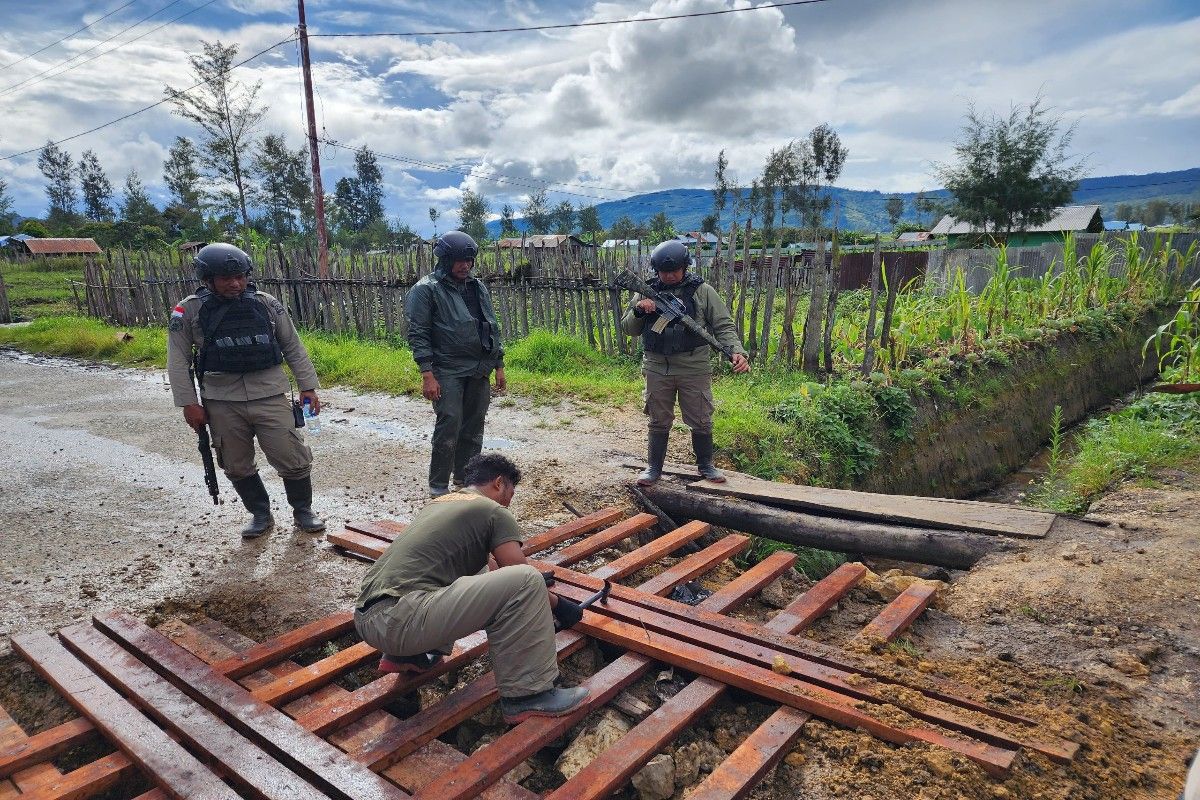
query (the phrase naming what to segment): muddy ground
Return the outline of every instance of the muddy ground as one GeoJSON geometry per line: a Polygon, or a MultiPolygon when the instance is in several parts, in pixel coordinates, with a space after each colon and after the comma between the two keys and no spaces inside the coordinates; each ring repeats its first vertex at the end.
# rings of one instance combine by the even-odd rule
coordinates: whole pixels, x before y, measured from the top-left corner
{"type": "MultiPolygon", "coordinates": [[[[1186,759],[1200,742],[1200,481],[1190,472],[1163,474],[1155,488],[1122,487],[1098,503],[1092,514],[1113,523],[1106,527],[1061,520],[1046,541],[988,559],[969,572],[949,573],[950,586],[901,643],[874,656],[897,668],[946,675],[1084,745],[1069,767],[1024,755],[1008,780],[996,781],[948,754],[928,747],[901,748],[815,720],[808,723],[798,746],[753,794],[765,798],[1173,798],[1181,789],[1186,759]]],[[[246,543],[235,534],[245,515],[223,483],[223,504],[214,508],[204,489],[194,440],[171,401],[161,372],[120,369],[0,352],[0,443],[5,469],[0,498],[0,701],[32,733],[71,715],[11,652],[8,636],[26,630],[53,630],[101,610],[119,608],[153,619],[202,611],[257,639],[349,606],[365,566],[284,525],[264,540],[246,543]]],[[[519,518],[534,530],[567,520],[564,500],[584,512],[625,500],[621,461],[640,450],[640,435],[620,432],[623,423],[642,429],[635,409],[623,412],[505,397],[489,416],[487,447],[504,448],[528,474],[513,506],[519,518]]],[[[424,401],[325,389],[324,431],[314,439],[316,507],[335,528],[347,519],[408,518],[424,499],[431,412],[424,401]]],[[[679,796],[770,713],[770,706],[733,692],[672,746],[679,796]]],[[[843,643],[882,608],[887,596],[858,589],[808,634],[827,643],[843,643]]],[[[565,741],[534,758],[526,785],[540,790],[554,784],[554,761],[565,741]]],[[[460,729],[457,744],[468,749],[490,732],[486,716],[460,729]]],[[[263,461],[278,520],[289,521],[280,482],[263,461]]],[[[653,706],[669,688],[651,677],[633,691],[653,706]]],[[[603,654],[587,650],[571,667],[588,672],[603,654]]],[[[739,613],[765,621],[771,610],[754,601],[739,613]]],[[[794,594],[807,584],[798,575],[784,586],[794,594]]]]}

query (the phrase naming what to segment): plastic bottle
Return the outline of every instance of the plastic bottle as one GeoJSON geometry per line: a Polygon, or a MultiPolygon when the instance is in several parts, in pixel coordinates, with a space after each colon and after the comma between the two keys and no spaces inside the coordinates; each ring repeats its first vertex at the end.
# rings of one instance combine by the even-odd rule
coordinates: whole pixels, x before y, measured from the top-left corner
{"type": "Polygon", "coordinates": [[[313,413],[311,403],[308,397],[303,400],[303,413],[305,421],[305,427],[309,435],[316,436],[321,432],[321,424],[319,415],[313,413]]]}

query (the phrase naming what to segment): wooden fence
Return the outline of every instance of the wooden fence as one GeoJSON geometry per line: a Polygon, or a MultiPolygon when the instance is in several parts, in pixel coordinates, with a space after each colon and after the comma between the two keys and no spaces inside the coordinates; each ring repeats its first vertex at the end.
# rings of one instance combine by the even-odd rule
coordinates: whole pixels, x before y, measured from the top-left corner
{"type": "Polygon", "coordinates": [[[12,322],[12,315],[10,306],[7,295],[7,289],[2,275],[0,275],[0,324],[6,324],[12,322]]]}

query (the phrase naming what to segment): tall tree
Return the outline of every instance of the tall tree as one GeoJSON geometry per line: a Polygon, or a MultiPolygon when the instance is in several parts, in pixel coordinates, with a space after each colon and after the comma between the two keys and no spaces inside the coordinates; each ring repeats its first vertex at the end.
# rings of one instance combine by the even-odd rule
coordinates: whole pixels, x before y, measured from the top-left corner
{"type": "Polygon", "coordinates": [[[825,214],[832,205],[832,199],[828,189],[839,177],[848,154],[848,149],[842,146],[839,135],[827,124],[823,123],[810,131],[806,144],[812,159],[804,162],[802,178],[807,188],[803,206],[808,224],[814,232],[819,232],[823,224],[825,214]]]}
{"type": "Polygon", "coordinates": [[[171,196],[170,208],[173,217],[179,220],[179,228],[198,229],[203,221],[203,194],[200,188],[201,176],[199,165],[200,154],[192,141],[185,137],[177,136],[168,153],[163,165],[164,179],[171,196]]]}
{"type": "Polygon", "coordinates": [[[897,224],[904,211],[905,205],[904,200],[897,196],[889,197],[885,202],[885,210],[889,220],[890,225],[894,228],[897,224]]]}
{"type": "Polygon", "coordinates": [[[126,179],[120,208],[122,220],[140,226],[155,226],[160,224],[161,220],[159,212],[151,200],[136,170],[131,170],[126,179]]]}
{"type": "Polygon", "coordinates": [[[7,182],[4,178],[0,177],[0,232],[6,234],[11,232],[14,200],[8,190],[8,186],[7,182]]]}
{"type": "Polygon", "coordinates": [[[515,225],[515,210],[511,205],[507,203],[503,205],[501,212],[501,237],[517,237],[519,234],[515,225]]]}
{"type": "Polygon", "coordinates": [[[243,227],[249,229],[247,166],[254,143],[255,131],[268,109],[258,98],[262,82],[247,86],[233,79],[231,72],[238,50],[236,45],[226,46],[219,42],[202,42],[202,54],[188,57],[198,86],[187,92],[166,85],[164,94],[174,107],[175,113],[199,126],[205,134],[201,149],[202,163],[211,178],[220,184],[213,194],[215,199],[225,207],[235,209],[240,215],[243,227]]]}
{"type": "Polygon", "coordinates": [[[590,236],[590,242],[595,245],[598,234],[602,230],[602,226],[597,209],[594,204],[586,206],[581,206],[578,210],[578,224],[581,231],[585,234],[590,236]]]}
{"type": "Polygon", "coordinates": [[[570,201],[563,200],[552,210],[552,224],[556,234],[563,235],[567,235],[571,233],[575,225],[576,212],[574,207],[570,201]]]}
{"type": "Polygon", "coordinates": [[[721,216],[727,204],[730,185],[727,175],[728,160],[724,148],[719,152],[714,173],[714,184],[713,195],[714,199],[713,210],[714,223],[713,230],[719,227],[721,216]]]}
{"type": "Polygon", "coordinates": [[[87,219],[94,221],[107,221],[112,219],[113,213],[111,205],[114,193],[113,187],[93,150],[88,149],[82,153],[79,164],[79,176],[83,199],[84,215],[87,219]]]}
{"type": "Polygon", "coordinates": [[[428,210],[428,215],[434,227],[434,236],[436,239],[437,233],[437,221],[441,215],[439,211],[436,207],[431,206],[428,210]]]}
{"type": "Polygon", "coordinates": [[[485,240],[487,236],[486,222],[487,216],[490,212],[490,206],[485,197],[467,188],[463,193],[460,205],[460,213],[461,229],[478,242],[485,240]]]}
{"type": "MultiPolygon", "coordinates": [[[[361,234],[368,230],[382,231],[381,224],[384,220],[382,174],[376,155],[364,145],[355,155],[355,173],[353,177],[343,177],[335,184],[335,197],[338,210],[339,227],[353,234],[361,234]]],[[[430,208],[430,219],[436,223],[435,209],[430,208]]]]}
{"type": "Polygon", "coordinates": [[[676,237],[676,230],[672,221],[665,212],[661,210],[647,221],[649,238],[652,244],[657,244],[672,238],[676,237]]]}
{"type": "Polygon", "coordinates": [[[522,210],[522,214],[526,224],[526,232],[534,234],[544,234],[549,233],[552,217],[548,204],[546,189],[539,189],[530,194],[526,203],[522,210]]]}
{"type": "Polygon", "coordinates": [[[637,225],[629,215],[623,215],[613,222],[613,224],[609,230],[609,236],[614,239],[623,240],[634,239],[638,237],[639,230],[637,225]]]}
{"type": "Polygon", "coordinates": [[[934,212],[936,208],[934,199],[928,196],[923,189],[918,192],[913,201],[913,206],[918,214],[922,224],[927,224],[927,216],[934,212]]]}
{"type": "Polygon", "coordinates": [[[251,162],[252,174],[258,181],[253,197],[265,213],[263,220],[268,235],[277,242],[304,229],[308,220],[312,219],[312,186],[308,179],[308,154],[306,146],[294,151],[289,148],[283,136],[269,133],[260,142],[251,162]]]}
{"type": "Polygon", "coordinates": [[[1026,107],[1013,106],[1006,117],[979,114],[973,106],[969,108],[960,138],[955,144],[956,162],[952,164],[935,164],[934,172],[954,198],[948,213],[982,233],[1007,234],[1046,222],[1052,217],[1056,208],[1070,202],[1084,170],[1083,160],[1068,153],[1074,130],[1073,124],[1063,129],[1061,117],[1051,116],[1039,97],[1026,107]]]}
{"type": "Polygon", "coordinates": [[[48,182],[45,189],[49,203],[47,222],[51,229],[60,229],[73,223],[76,216],[77,195],[74,183],[73,160],[70,154],[49,140],[39,153],[38,167],[48,182]]]}

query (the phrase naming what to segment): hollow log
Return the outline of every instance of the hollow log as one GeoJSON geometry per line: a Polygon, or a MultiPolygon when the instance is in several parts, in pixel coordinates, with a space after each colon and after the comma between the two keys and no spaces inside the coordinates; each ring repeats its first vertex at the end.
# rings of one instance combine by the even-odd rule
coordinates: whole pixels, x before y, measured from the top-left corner
{"type": "Polygon", "coordinates": [[[756,535],[788,543],[827,550],[881,557],[958,569],[968,569],[989,553],[1017,548],[1018,543],[1004,537],[959,531],[901,526],[817,515],[781,509],[759,503],[694,492],[661,481],[656,485],[642,489],[648,498],[673,517],[700,520],[732,530],[756,535]]]}

